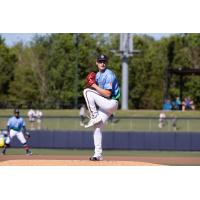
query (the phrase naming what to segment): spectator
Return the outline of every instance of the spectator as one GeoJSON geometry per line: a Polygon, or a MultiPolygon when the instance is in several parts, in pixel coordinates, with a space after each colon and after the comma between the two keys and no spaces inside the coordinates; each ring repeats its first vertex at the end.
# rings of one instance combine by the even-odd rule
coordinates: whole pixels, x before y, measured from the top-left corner
{"type": "Polygon", "coordinates": [[[85,104],[82,104],[80,110],[79,114],[80,118],[80,126],[84,126],[85,124],[84,123],[86,115],[86,109],[85,104]]]}
{"type": "Polygon", "coordinates": [[[166,99],[163,105],[163,110],[171,110],[172,109],[172,105],[169,99],[166,99]]]}
{"type": "Polygon", "coordinates": [[[159,122],[158,126],[159,128],[163,128],[165,126],[166,122],[166,116],[164,112],[162,111],[159,116],[159,122]]]}
{"type": "Polygon", "coordinates": [[[38,110],[36,110],[35,115],[35,116],[37,120],[37,129],[40,130],[41,128],[41,120],[43,115],[42,111],[38,110]]]}
{"type": "Polygon", "coordinates": [[[182,110],[182,107],[180,97],[176,97],[176,98],[172,103],[173,109],[176,110],[182,110]]]}
{"type": "Polygon", "coordinates": [[[28,111],[28,115],[27,113],[29,119],[30,125],[30,129],[32,130],[36,129],[34,127],[34,123],[36,118],[36,114],[34,110],[32,108],[28,111]]]}
{"type": "Polygon", "coordinates": [[[176,131],[177,129],[177,117],[176,116],[172,116],[172,125],[173,131],[176,131]]]}
{"type": "Polygon", "coordinates": [[[188,110],[194,110],[195,108],[193,101],[190,99],[190,97],[187,98],[186,97],[182,103],[182,109],[183,111],[188,110]]]}

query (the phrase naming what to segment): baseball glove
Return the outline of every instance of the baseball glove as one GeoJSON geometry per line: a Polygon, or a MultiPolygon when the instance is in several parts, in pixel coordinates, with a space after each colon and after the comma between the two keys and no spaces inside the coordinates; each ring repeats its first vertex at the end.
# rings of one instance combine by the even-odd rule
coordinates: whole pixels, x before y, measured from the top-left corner
{"type": "Polygon", "coordinates": [[[96,83],[96,78],[95,80],[96,76],[96,73],[95,72],[91,72],[87,75],[86,80],[86,85],[87,87],[91,87],[92,85],[96,83]]]}

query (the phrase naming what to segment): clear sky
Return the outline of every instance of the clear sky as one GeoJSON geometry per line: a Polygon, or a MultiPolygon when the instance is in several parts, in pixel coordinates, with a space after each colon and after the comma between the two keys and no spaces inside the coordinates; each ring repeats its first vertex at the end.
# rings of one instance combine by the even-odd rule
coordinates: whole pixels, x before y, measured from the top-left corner
{"type": "MultiPolygon", "coordinates": [[[[36,33],[4,33],[0,33],[0,34],[4,39],[5,37],[5,41],[8,46],[11,46],[17,43],[18,42],[22,41],[24,43],[30,42],[33,38],[36,33]]],[[[170,33],[149,33],[147,34],[152,36],[157,40],[161,39],[162,37],[166,37],[170,35],[170,33]]],[[[38,34],[46,34],[44,33],[37,33],[38,34]]]]}

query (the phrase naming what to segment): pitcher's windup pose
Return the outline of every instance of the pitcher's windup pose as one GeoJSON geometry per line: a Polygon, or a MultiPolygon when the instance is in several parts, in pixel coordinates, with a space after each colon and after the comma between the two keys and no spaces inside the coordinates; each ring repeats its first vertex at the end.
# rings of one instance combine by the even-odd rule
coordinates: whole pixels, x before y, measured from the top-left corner
{"type": "Polygon", "coordinates": [[[120,90],[119,85],[114,72],[107,68],[107,60],[108,62],[107,56],[103,54],[97,57],[96,64],[99,70],[97,74],[93,72],[89,73],[87,77],[87,87],[83,92],[84,96],[90,115],[90,120],[86,126],[85,124],[85,128],[94,126],[94,132],[93,134],[95,150],[94,151],[94,155],[89,159],[92,161],[98,161],[103,160],[102,151],[102,130],[103,126],[110,116],[112,114],[116,111],[118,107],[118,103],[120,96],[120,90]]]}

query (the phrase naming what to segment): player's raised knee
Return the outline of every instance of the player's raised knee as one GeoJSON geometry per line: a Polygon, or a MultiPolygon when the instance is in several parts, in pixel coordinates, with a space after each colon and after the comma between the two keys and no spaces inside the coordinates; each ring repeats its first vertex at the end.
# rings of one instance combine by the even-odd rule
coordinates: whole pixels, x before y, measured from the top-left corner
{"type": "Polygon", "coordinates": [[[87,92],[91,90],[90,88],[87,88],[83,90],[83,95],[85,96],[87,92]]]}

